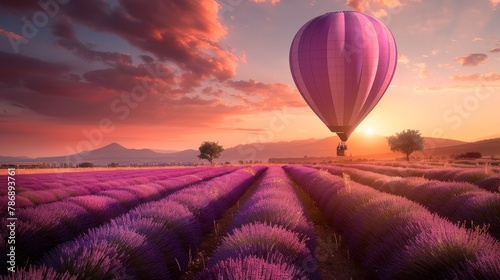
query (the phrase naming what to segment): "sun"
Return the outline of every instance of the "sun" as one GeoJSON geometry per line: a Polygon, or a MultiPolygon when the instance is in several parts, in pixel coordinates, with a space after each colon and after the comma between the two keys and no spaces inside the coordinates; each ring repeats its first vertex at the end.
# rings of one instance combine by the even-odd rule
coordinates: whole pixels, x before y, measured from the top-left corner
{"type": "Polygon", "coordinates": [[[374,134],[374,130],[371,128],[367,128],[365,131],[366,134],[369,135],[373,135],[374,134]]]}

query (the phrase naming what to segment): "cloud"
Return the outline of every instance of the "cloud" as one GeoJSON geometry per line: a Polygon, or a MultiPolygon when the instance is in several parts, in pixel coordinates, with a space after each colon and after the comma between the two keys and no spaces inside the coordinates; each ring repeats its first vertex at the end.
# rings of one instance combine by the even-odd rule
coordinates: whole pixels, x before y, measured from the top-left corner
{"type": "Polygon", "coordinates": [[[113,90],[122,91],[131,91],[134,87],[143,86],[144,83],[154,85],[152,92],[161,92],[166,95],[176,87],[176,77],[172,70],[162,65],[152,61],[151,63],[146,63],[135,66],[131,65],[121,65],[114,68],[100,69],[89,71],[82,75],[85,80],[93,85],[113,90]],[[161,73],[161,77],[154,77],[150,75],[155,72],[161,73]]]}
{"type": "MultiPolygon", "coordinates": [[[[0,52],[0,60],[3,66],[0,70],[0,102],[21,104],[36,115],[38,126],[50,126],[52,122],[72,124],[77,131],[82,124],[94,124],[103,117],[116,120],[120,127],[161,124],[167,127],[190,127],[182,132],[201,125],[207,129],[224,121],[228,117],[258,112],[262,109],[251,103],[235,105],[222,99],[227,94],[225,86],[203,90],[198,96],[196,88],[208,81],[216,86],[236,75],[236,65],[241,59],[233,54],[234,50],[221,45],[220,41],[226,34],[226,29],[218,20],[218,3],[212,0],[192,1],[185,0],[173,1],[152,0],[144,2],[125,0],[112,4],[99,0],[89,0],[84,2],[71,1],[64,5],[50,27],[55,45],[76,55],[83,62],[76,75],[70,66],[21,55],[13,55],[0,52]],[[78,36],[93,32],[112,34],[124,40],[137,49],[138,64],[134,64],[131,54],[114,51],[101,50],[99,42],[86,43],[78,36]],[[146,98],[139,104],[128,97],[134,88],[147,84],[153,88],[146,90],[146,98]],[[100,62],[104,64],[94,64],[88,62],[100,62]],[[79,32],[83,28],[90,31],[79,32]],[[161,76],[152,76],[152,72],[161,76]]],[[[41,10],[36,1],[2,1],[0,5],[23,15],[41,10]]],[[[5,36],[16,36],[5,31],[0,33],[5,36]]]]}
{"type": "Polygon", "coordinates": [[[370,8],[370,3],[366,0],[346,0],[346,6],[348,6],[357,11],[363,12],[370,8]]]}
{"type": "MultiPolygon", "coordinates": [[[[371,10],[376,12],[372,14],[383,17],[387,16],[387,12],[383,9],[393,9],[400,8],[408,4],[402,1],[398,0],[374,0],[376,1],[370,0],[346,0],[345,5],[357,11],[364,12],[371,10]]],[[[409,0],[405,2],[422,2],[419,0],[409,0]]]]}
{"type": "Polygon", "coordinates": [[[5,29],[0,28],[0,35],[2,35],[8,38],[10,38],[17,41],[17,40],[21,40],[25,38],[24,37],[20,35],[13,32],[4,30],[5,29]]]}
{"type": "MultiPolygon", "coordinates": [[[[219,21],[218,13],[219,9],[218,2],[211,0],[202,0],[198,1],[184,0],[171,1],[155,0],[145,1],[125,0],[119,1],[118,6],[107,1],[95,0],[86,1],[71,1],[61,6],[58,18],[64,18],[73,25],[82,25],[99,33],[110,33],[125,40],[135,47],[150,54],[161,62],[167,62],[176,64],[182,72],[189,76],[189,80],[198,84],[204,79],[215,78],[220,81],[224,81],[236,75],[236,65],[238,58],[231,50],[221,45],[220,41],[227,33],[225,28],[219,21]]],[[[87,60],[100,60],[110,64],[113,60],[120,60],[129,61],[128,55],[110,52],[99,52],[78,40],[67,26],[55,26],[58,37],[58,44],[87,60]]],[[[22,13],[37,11],[41,9],[35,0],[27,1],[2,1],[1,6],[22,13]]]]}
{"type": "Polygon", "coordinates": [[[496,7],[500,2],[500,0],[490,0],[490,2],[493,8],[496,9],[496,7]]]}
{"type": "Polygon", "coordinates": [[[398,54],[398,61],[399,63],[408,64],[409,62],[409,60],[407,56],[403,54],[398,54]]]}
{"type": "Polygon", "coordinates": [[[471,54],[461,57],[456,57],[455,60],[463,66],[476,66],[480,64],[485,63],[488,57],[486,54],[478,53],[471,53],[471,54]]]}
{"type": "Polygon", "coordinates": [[[58,39],[56,40],[58,45],[68,50],[73,51],[77,55],[83,59],[89,61],[100,61],[111,65],[118,64],[132,64],[132,57],[128,54],[121,53],[115,52],[104,52],[92,50],[92,48],[87,44],[85,44],[78,40],[71,25],[68,21],[61,21],[53,26],[53,33],[58,39]]]}
{"type": "Polygon", "coordinates": [[[241,80],[237,81],[229,80],[224,84],[230,88],[235,89],[243,94],[238,96],[246,105],[262,111],[280,109],[284,107],[306,107],[307,105],[296,88],[291,88],[287,85],[280,83],[262,83],[251,79],[249,80],[241,80]]]}
{"type": "MultiPolygon", "coordinates": [[[[144,135],[167,136],[174,131],[179,134],[190,135],[204,131],[208,133],[212,128],[234,126],[236,118],[288,107],[303,107],[307,106],[296,89],[280,83],[263,83],[252,80],[242,81],[213,82],[208,86],[199,89],[200,93],[182,91],[178,83],[180,76],[168,67],[146,55],[140,57],[143,62],[137,65],[118,64],[102,69],[91,70],[79,75],[72,72],[72,68],[63,64],[52,63],[31,57],[0,52],[0,59],[6,67],[0,68],[0,104],[17,104],[4,107],[9,112],[5,117],[16,120],[16,125],[23,128],[11,139],[26,144],[30,141],[22,141],[23,137],[31,139],[30,132],[35,133],[44,133],[34,128],[43,127],[54,135],[58,135],[57,131],[65,131],[65,142],[57,142],[63,147],[70,143],[85,139],[81,131],[85,129],[90,130],[98,127],[99,121],[104,118],[110,119],[117,128],[112,137],[123,137],[130,140],[126,132],[132,130],[138,134],[144,130],[144,135]],[[153,88],[143,91],[144,99],[140,102],[131,97],[134,88],[146,84],[153,88]],[[160,75],[155,77],[152,72],[160,75]]],[[[48,142],[51,137],[44,137],[48,142]]]]}
{"type": "Polygon", "coordinates": [[[46,62],[39,59],[26,56],[19,54],[12,54],[0,51],[0,61],[2,61],[2,67],[0,67],[0,82],[2,82],[9,86],[16,87],[24,87],[32,81],[39,79],[44,79],[55,80],[62,74],[71,69],[67,66],[62,64],[46,62]]]}
{"type": "Polygon", "coordinates": [[[208,87],[203,88],[202,93],[207,96],[211,96],[220,97],[224,95],[227,95],[227,92],[220,88],[216,89],[215,88],[211,86],[206,86],[208,87]]]}
{"type": "Polygon", "coordinates": [[[386,18],[387,16],[388,15],[386,10],[384,9],[380,9],[376,11],[373,13],[373,17],[374,16],[378,18],[386,18]]]}
{"type": "MultiPolygon", "coordinates": [[[[426,93],[457,92],[469,92],[469,93],[473,90],[478,90],[485,86],[483,85],[477,85],[475,86],[445,86],[423,87],[417,87],[413,88],[413,91],[417,93],[426,93]]],[[[496,85],[492,86],[486,86],[486,89],[491,90],[497,89],[500,88],[500,86],[496,85]]]]}
{"type": "Polygon", "coordinates": [[[496,47],[491,49],[488,51],[492,53],[496,53],[500,52],[500,47],[496,47]]]}
{"type": "Polygon", "coordinates": [[[467,75],[457,74],[453,74],[450,78],[455,81],[470,81],[487,82],[500,81],[500,74],[493,73],[489,73],[483,74],[476,73],[474,74],[467,75]]]}
{"type": "Polygon", "coordinates": [[[168,92],[175,84],[173,74],[162,65],[150,64],[142,64],[135,66],[129,65],[125,66],[121,65],[114,68],[94,70],[86,72],[82,76],[72,73],[72,69],[66,65],[48,62],[39,59],[17,54],[11,54],[0,52],[0,59],[4,67],[0,67],[0,102],[8,102],[22,105],[41,117],[48,117],[63,120],[68,123],[84,122],[114,114],[110,107],[114,100],[121,100],[121,95],[125,93],[131,93],[136,86],[148,86],[149,90],[144,90],[148,99],[157,101],[163,97],[159,91],[166,96],[168,92]]]}
{"type": "Polygon", "coordinates": [[[145,85],[151,88],[150,93],[157,93],[168,94],[177,87],[175,74],[172,70],[161,64],[155,62],[132,65],[118,64],[111,68],[92,70],[85,72],[81,75],[71,73],[72,69],[67,65],[49,62],[19,54],[12,54],[0,52],[0,60],[4,64],[0,69],[0,85],[3,81],[3,90],[19,90],[24,91],[29,90],[39,95],[48,95],[72,98],[76,100],[83,99],[95,102],[103,99],[105,95],[114,95],[121,91],[130,92],[137,86],[145,85]]]}
{"type": "Polygon", "coordinates": [[[183,71],[190,73],[199,80],[214,77],[221,81],[228,79],[235,75],[235,56],[220,45],[218,41],[226,35],[226,30],[218,20],[218,11],[219,7],[216,1],[194,1],[186,0],[172,1],[154,0],[145,2],[132,0],[125,0],[121,1],[122,6],[118,8],[113,8],[104,2],[94,0],[83,2],[75,1],[70,3],[69,14],[75,19],[98,31],[105,31],[118,35],[134,46],[151,53],[161,61],[168,61],[176,63],[183,71]]]}
{"type": "Polygon", "coordinates": [[[275,5],[281,1],[279,0],[250,0],[251,2],[258,3],[269,3],[273,5],[275,5]]]}
{"type": "Polygon", "coordinates": [[[255,134],[265,132],[266,130],[262,128],[245,128],[227,127],[221,127],[219,128],[215,128],[215,129],[223,131],[234,131],[245,132],[249,132],[255,134]]]}
{"type": "Polygon", "coordinates": [[[428,72],[426,63],[414,63],[414,67],[415,66],[418,73],[419,78],[424,79],[428,77],[429,75],[429,70],[428,72]]]}
{"type": "Polygon", "coordinates": [[[475,42],[478,41],[484,41],[484,39],[479,37],[476,37],[471,40],[475,42]]]}

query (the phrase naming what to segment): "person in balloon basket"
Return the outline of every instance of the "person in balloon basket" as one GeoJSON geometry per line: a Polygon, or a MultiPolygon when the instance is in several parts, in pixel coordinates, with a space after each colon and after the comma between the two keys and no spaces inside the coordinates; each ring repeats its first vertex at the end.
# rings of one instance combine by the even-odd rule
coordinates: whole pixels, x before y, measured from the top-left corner
{"type": "Polygon", "coordinates": [[[344,143],[339,143],[337,147],[337,155],[340,156],[344,156],[345,150],[347,150],[347,145],[344,143]]]}
{"type": "Polygon", "coordinates": [[[347,150],[347,145],[344,143],[339,143],[337,149],[338,150],[347,150]]]}

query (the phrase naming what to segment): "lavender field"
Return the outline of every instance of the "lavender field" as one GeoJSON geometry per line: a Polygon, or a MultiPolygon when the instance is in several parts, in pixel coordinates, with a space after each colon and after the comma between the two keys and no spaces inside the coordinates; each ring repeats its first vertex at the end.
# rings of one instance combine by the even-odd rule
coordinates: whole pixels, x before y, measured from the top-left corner
{"type": "MultiPolygon", "coordinates": [[[[442,167],[424,164],[377,162],[363,164],[260,166],[240,166],[100,171],[42,174],[16,175],[16,211],[15,254],[16,272],[1,271],[1,279],[500,279],[500,170],[492,168],[442,167]]],[[[2,263],[9,262],[8,252],[7,207],[1,207],[2,263]]],[[[8,192],[3,188],[0,194],[1,205],[7,205],[8,192]]],[[[5,175],[1,180],[6,185],[5,175]]]]}

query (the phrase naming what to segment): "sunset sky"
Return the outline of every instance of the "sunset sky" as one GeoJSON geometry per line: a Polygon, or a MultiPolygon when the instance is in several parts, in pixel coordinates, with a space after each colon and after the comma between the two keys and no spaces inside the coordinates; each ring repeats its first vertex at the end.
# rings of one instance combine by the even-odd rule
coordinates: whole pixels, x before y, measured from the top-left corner
{"type": "Polygon", "coordinates": [[[86,0],[40,0],[24,0],[20,1],[0,0],[0,156],[41,156],[64,155],[117,142],[129,148],[148,148],[168,150],[197,149],[201,141],[218,141],[225,147],[256,142],[272,142],[334,136],[306,104],[293,83],[288,62],[290,44],[298,29],[310,19],[328,12],[342,10],[356,10],[376,16],[388,26],[394,34],[399,54],[397,69],[391,85],[378,105],[358,127],[355,132],[391,135],[404,129],[419,129],[423,135],[470,141],[500,137],[500,0],[449,0],[437,1],[415,0],[178,0],[86,0]]]}

